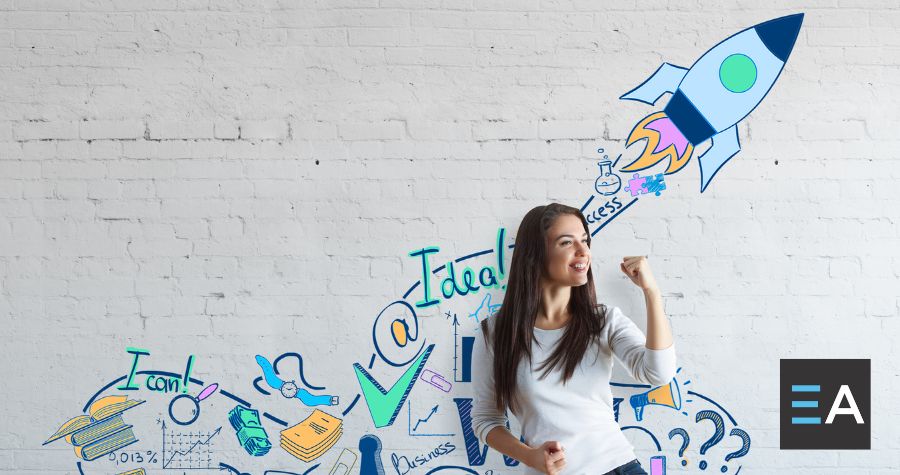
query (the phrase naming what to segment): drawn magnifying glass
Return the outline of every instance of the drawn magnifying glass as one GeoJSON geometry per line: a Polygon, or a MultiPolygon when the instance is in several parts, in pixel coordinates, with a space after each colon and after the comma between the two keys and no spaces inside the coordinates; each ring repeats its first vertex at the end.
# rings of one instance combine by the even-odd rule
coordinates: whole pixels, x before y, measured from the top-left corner
{"type": "Polygon", "coordinates": [[[180,394],[174,397],[170,402],[168,409],[169,415],[173,422],[179,425],[189,425],[196,421],[200,414],[200,407],[199,403],[213,394],[218,388],[218,383],[213,383],[206,387],[195,397],[189,394],[180,394]],[[188,420],[183,420],[176,417],[173,409],[174,409],[177,401],[187,398],[194,406],[191,412],[191,416],[188,420]]]}

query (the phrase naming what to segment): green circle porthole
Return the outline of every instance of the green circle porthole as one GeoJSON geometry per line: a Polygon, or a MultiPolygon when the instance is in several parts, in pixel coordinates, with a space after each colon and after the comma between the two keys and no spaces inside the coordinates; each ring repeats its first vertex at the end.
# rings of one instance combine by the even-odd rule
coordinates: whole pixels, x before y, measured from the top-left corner
{"type": "Polygon", "coordinates": [[[725,88],[734,93],[743,93],[750,89],[754,84],[757,78],[757,69],[754,62],[747,56],[742,54],[732,54],[725,59],[721,64],[719,72],[720,81],[725,88]]]}

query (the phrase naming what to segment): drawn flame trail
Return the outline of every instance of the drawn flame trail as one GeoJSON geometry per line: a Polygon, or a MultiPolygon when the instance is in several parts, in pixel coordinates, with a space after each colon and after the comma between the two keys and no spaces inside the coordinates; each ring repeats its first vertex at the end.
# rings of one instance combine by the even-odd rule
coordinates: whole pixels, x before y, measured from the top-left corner
{"type": "Polygon", "coordinates": [[[630,133],[626,143],[626,147],[646,138],[647,142],[640,156],[621,170],[626,172],[639,171],[650,167],[667,158],[671,161],[664,173],[669,174],[677,172],[687,164],[693,152],[693,147],[688,140],[677,128],[664,112],[656,112],[639,121],[630,133]]]}

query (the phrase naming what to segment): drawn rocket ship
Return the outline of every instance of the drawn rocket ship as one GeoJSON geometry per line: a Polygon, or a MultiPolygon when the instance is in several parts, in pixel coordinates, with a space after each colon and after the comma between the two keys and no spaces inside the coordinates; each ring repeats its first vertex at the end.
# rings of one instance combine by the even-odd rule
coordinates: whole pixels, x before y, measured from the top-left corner
{"type": "Polygon", "coordinates": [[[643,83],[619,98],[654,104],[668,91],[673,94],[663,111],[652,114],[641,120],[629,134],[626,147],[642,139],[648,139],[642,155],[620,170],[628,172],[646,169],[666,158],[671,159],[665,175],[677,172],[688,163],[694,147],[712,138],[712,146],[698,158],[701,175],[701,193],[705,190],[719,169],[732,157],[740,151],[737,124],[754,110],[773,86],[791,53],[801,26],[804,14],[795,14],[767,21],[741,31],[721,42],[706,52],[688,69],[664,63],[643,83]]]}

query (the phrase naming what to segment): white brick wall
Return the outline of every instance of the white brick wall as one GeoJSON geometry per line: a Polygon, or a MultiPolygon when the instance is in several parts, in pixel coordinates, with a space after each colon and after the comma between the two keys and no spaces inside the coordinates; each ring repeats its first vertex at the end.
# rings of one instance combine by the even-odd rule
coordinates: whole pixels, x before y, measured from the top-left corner
{"type": "MultiPolygon", "coordinates": [[[[117,0],[6,0],[0,2],[0,306],[5,357],[0,376],[7,410],[0,420],[0,474],[78,473],[70,446],[61,441],[42,448],[41,443],[102,385],[128,371],[127,345],[150,349],[141,368],[180,372],[189,353],[198,356],[195,374],[296,422],[310,412],[290,401],[267,399],[252,389],[253,354],[303,353],[308,375],[347,402],[360,390],[350,365],[369,361],[373,317],[419,278],[420,264],[407,253],[429,245],[440,246],[439,263],[492,246],[499,226],[513,231],[525,210],[553,199],[579,207],[591,194],[600,146],[614,158],[635,122],[655,109],[617,99],[665,62],[688,66],[708,48],[742,28],[789,13],[806,12],[800,37],[782,76],[763,103],[739,126],[742,149],[701,196],[695,163],[669,178],[663,196],[643,199],[597,235],[594,251],[600,298],[620,307],[642,324],[643,300],[616,270],[622,255],[648,254],[665,296],[683,367],[697,390],[721,402],[753,439],[741,473],[894,473],[900,464],[900,410],[897,405],[900,320],[900,139],[900,9],[894,1],[798,1],[763,6],[756,2],[425,1],[117,0]],[[872,358],[872,451],[800,452],[778,450],[779,358],[872,358]]],[[[347,417],[340,446],[355,449],[360,435],[373,431],[383,440],[385,471],[394,473],[390,453],[414,457],[450,439],[458,450],[409,473],[422,473],[441,464],[468,465],[453,402],[446,396],[434,427],[456,437],[408,437],[403,412],[394,426],[375,432],[362,401],[347,417]]],[[[253,474],[276,468],[301,472],[309,468],[281,452],[256,461],[242,455],[223,416],[230,401],[217,395],[203,410],[210,422],[190,429],[208,431],[225,424],[215,456],[253,474]]],[[[476,303],[420,312],[425,334],[437,347],[428,368],[451,372],[453,340],[441,312],[469,313],[476,303]]],[[[131,395],[149,400],[128,419],[141,433],[135,451],[159,450],[157,417],[164,419],[167,399],[144,390],[131,395]]],[[[695,437],[688,451],[693,471],[709,428],[686,421],[695,437]]],[[[137,466],[85,461],[86,474],[121,472],[137,466]]],[[[681,470],[676,446],[658,427],[670,471],[681,470]]],[[[494,452],[479,472],[509,473],[494,452]]],[[[318,471],[330,470],[340,450],[331,449],[318,471]]],[[[383,363],[372,371],[387,380],[395,375],[383,363]]],[[[633,438],[644,463],[653,452],[633,438]]],[[[709,457],[722,459],[731,440],[709,457]]],[[[274,442],[280,426],[266,426],[274,442]]],[[[428,393],[417,386],[411,401],[428,393]]]]}

